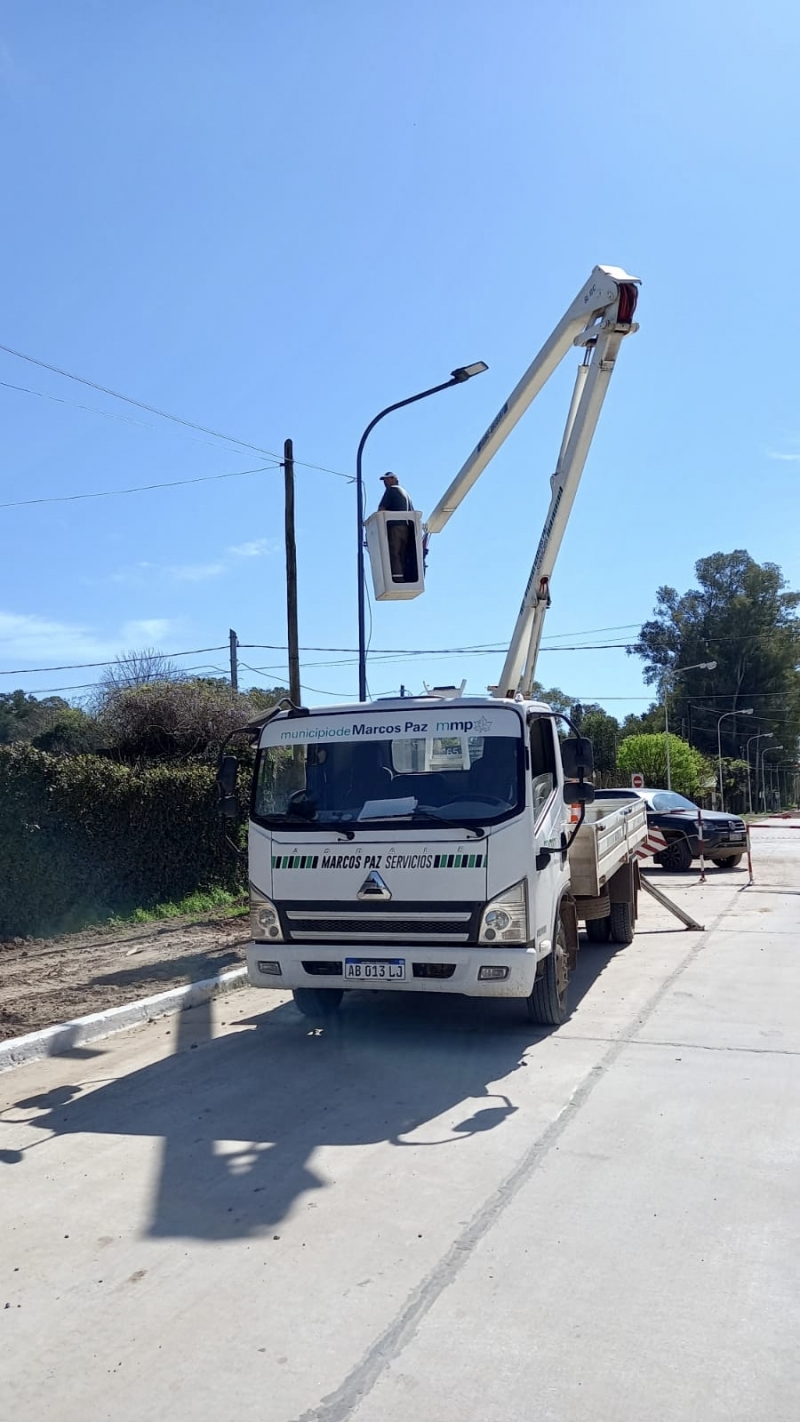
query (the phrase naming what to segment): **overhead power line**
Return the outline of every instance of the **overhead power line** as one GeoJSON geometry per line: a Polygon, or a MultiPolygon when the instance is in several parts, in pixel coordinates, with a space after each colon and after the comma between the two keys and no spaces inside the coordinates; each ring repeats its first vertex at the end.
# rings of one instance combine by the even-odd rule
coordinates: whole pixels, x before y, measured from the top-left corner
{"type": "MultiPolygon", "coordinates": [[[[380,662],[400,661],[413,657],[428,657],[481,656],[496,655],[497,649],[487,649],[480,647],[458,647],[454,648],[402,649],[375,649],[373,659],[380,662]]],[[[109,660],[76,664],[63,664],[29,668],[18,668],[0,671],[1,676],[20,676],[67,670],[93,669],[122,664],[129,659],[117,657],[109,660]]],[[[325,652],[355,655],[357,649],[344,647],[304,646],[299,649],[304,652],[325,652]]],[[[167,659],[227,649],[223,644],[219,646],[165,653],[161,654],[167,659]]],[[[284,652],[288,650],[286,644],[255,644],[239,643],[241,650],[260,649],[284,652]]],[[[583,647],[565,647],[542,649],[550,651],[603,650],[607,647],[587,644],[583,647]]],[[[322,663],[319,665],[334,665],[331,663],[322,663]]]]}
{"type": "MultiPolygon", "coordinates": [[[[124,414],[97,406],[90,406],[47,391],[43,391],[0,380],[0,387],[72,408],[84,412],[93,413],[107,419],[144,429],[158,432],[159,427],[153,423],[138,419],[131,415],[124,414]]],[[[217,449],[219,445],[210,438],[193,441],[206,447],[217,449]]]]}
{"type": "MultiPolygon", "coordinates": [[[[33,357],[0,343],[0,350],[16,358],[83,385],[183,427],[225,442],[241,449],[247,449],[280,463],[281,455],[174,414],[54,365],[39,358],[33,357]]],[[[74,404],[48,392],[44,392],[0,381],[0,385],[19,392],[65,404],[74,404]]],[[[354,476],[330,468],[302,460],[295,460],[295,464],[331,474],[354,483],[354,476]]],[[[99,408],[75,404],[76,408],[111,418],[123,419],[99,408]]],[[[149,428],[154,428],[137,421],[128,421],[149,428]]],[[[7,508],[13,505],[0,505],[7,508]]]]}
{"type": "Polygon", "coordinates": [[[167,420],[239,447],[248,449],[270,458],[280,460],[280,456],[275,453],[211,428],[204,426],[125,394],[87,378],[63,369],[43,360],[26,354],[0,343],[0,350],[19,359],[63,377],[71,380],[167,420]]]}
{"type": "MultiPolygon", "coordinates": [[[[118,656],[110,660],[72,664],[65,664],[31,668],[15,669],[0,672],[0,675],[29,675],[56,671],[71,670],[94,669],[127,664],[138,660],[137,656],[131,657],[118,656]]],[[[228,651],[228,644],[221,644],[217,646],[158,654],[166,660],[170,660],[180,657],[201,654],[223,650],[228,651]]]]}
{"type": "Polygon", "coordinates": [[[208,476],[199,476],[186,479],[155,483],[147,485],[66,495],[40,497],[0,504],[0,509],[102,498],[125,495],[154,490],[242,477],[253,475],[278,467],[280,464],[272,463],[254,468],[208,476]]]}

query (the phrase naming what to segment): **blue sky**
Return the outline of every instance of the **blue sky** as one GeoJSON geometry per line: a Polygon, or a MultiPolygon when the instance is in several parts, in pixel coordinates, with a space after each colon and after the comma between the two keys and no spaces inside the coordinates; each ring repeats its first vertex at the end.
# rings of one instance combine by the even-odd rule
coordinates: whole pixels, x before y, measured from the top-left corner
{"type": "MultiPolygon", "coordinates": [[[[781,565],[793,586],[800,586],[800,311],[797,246],[800,223],[800,11],[795,3],[537,3],[533,0],[295,0],[290,4],[193,0],[6,2],[0,42],[6,224],[1,343],[261,449],[279,453],[289,435],[297,459],[351,475],[360,431],[380,407],[446,377],[454,366],[483,358],[489,373],[386,420],[368,444],[365,467],[371,508],[385,468],[395,469],[421,509],[429,512],[597,261],[619,264],[642,278],[638,334],[625,343],[559,559],[539,669],[541,680],[620,714],[647,704],[638,661],[619,650],[555,651],[575,643],[624,642],[650,614],[659,584],[688,587],[697,557],[738,546],[781,565]]],[[[0,671],[98,661],[151,644],[167,652],[221,646],[234,626],[242,643],[285,644],[282,477],[276,470],[127,496],[1,509],[0,671]]],[[[391,650],[508,642],[543,521],[576,362],[569,358],[432,547],[425,597],[374,609],[373,647],[391,650]]],[[[238,472],[269,462],[249,448],[197,433],[0,351],[4,503],[238,472]]],[[[333,473],[297,466],[300,643],[312,648],[355,646],[354,487],[333,473]]],[[[480,692],[503,665],[500,651],[490,656],[371,660],[369,682],[374,695],[466,677],[480,692]]],[[[358,683],[352,657],[307,651],[301,665],[310,703],[352,697],[358,683]]],[[[82,670],[0,677],[2,689],[81,688],[99,673],[82,670]]],[[[243,684],[284,681],[284,653],[243,649],[243,684]]],[[[226,667],[222,650],[180,659],[188,667],[226,667]]]]}

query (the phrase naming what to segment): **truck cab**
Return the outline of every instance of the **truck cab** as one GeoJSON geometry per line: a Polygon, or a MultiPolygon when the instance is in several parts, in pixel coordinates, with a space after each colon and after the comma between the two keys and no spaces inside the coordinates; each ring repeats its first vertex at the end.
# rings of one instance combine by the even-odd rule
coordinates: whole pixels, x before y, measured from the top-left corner
{"type": "Polygon", "coordinates": [[[316,1017],[337,1009],[347,989],[451,993],[522,998],[537,1021],[564,1020],[569,956],[577,947],[577,927],[569,912],[569,868],[565,845],[570,813],[564,797],[564,773],[554,713],[540,702],[418,697],[306,711],[284,710],[261,729],[251,796],[249,842],[252,941],[247,954],[249,980],[256,986],[292,990],[299,1007],[316,1017]]]}

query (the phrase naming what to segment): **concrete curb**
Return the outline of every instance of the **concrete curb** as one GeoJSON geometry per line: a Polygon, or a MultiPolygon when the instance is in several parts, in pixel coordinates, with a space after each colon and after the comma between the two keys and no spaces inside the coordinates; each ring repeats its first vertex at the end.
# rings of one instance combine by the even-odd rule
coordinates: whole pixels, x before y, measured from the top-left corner
{"type": "Polygon", "coordinates": [[[0,1073],[26,1063],[61,1054],[73,1047],[100,1039],[144,1022],[198,1005],[216,996],[226,994],[246,985],[247,969],[240,967],[212,978],[189,984],[118,1007],[89,1015],[24,1036],[0,1042],[0,1073]]]}

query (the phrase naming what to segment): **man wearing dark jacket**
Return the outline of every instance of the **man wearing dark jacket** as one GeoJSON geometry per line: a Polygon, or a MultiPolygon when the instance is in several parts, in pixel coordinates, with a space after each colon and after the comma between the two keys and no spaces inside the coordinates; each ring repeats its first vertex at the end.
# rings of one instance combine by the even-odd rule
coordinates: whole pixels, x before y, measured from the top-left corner
{"type": "MultiPolygon", "coordinates": [[[[392,577],[394,581],[416,580],[417,574],[412,521],[391,520],[388,524],[387,533],[392,577]]],[[[413,511],[413,504],[409,495],[400,485],[396,475],[390,471],[381,476],[384,486],[384,492],[379,505],[379,511],[386,511],[394,513],[413,511]]]]}
{"type": "Polygon", "coordinates": [[[384,493],[379,505],[379,510],[392,512],[413,511],[414,506],[408,493],[400,486],[396,475],[390,471],[380,477],[384,485],[384,493]]]}

